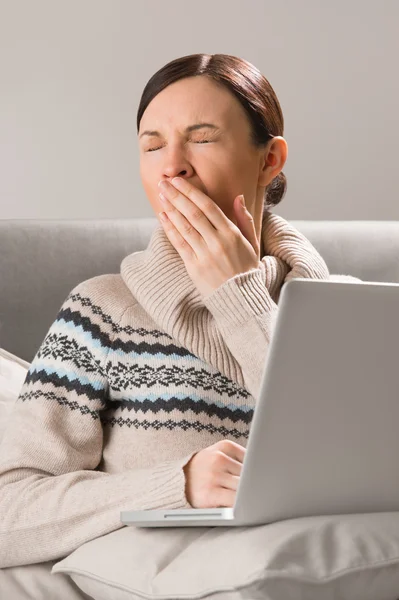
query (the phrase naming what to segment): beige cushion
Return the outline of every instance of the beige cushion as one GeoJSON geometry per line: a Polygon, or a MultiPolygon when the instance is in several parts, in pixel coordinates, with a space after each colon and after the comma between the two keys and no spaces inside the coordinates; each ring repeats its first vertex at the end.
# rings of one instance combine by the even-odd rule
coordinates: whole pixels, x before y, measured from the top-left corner
{"type": "Polygon", "coordinates": [[[0,444],[3,437],[7,422],[26,376],[29,367],[29,363],[17,357],[4,349],[0,348],[0,444]]]}
{"type": "Polygon", "coordinates": [[[263,526],[235,528],[210,527],[198,528],[147,528],[125,527],[86,543],[54,565],[52,572],[69,574],[81,590],[99,600],[140,600],[147,599],[177,600],[205,598],[209,600],[299,600],[396,600],[399,596],[399,512],[309,517],[286,520],[263,526]]]}
{"type": "Polygon", "coordinates": [[[92,597],[84,593],[67,574],[52,574],[51,569],[56,561],[48,561],[40,563],[0,569],[0,600],[93,600],[92,597]]]}

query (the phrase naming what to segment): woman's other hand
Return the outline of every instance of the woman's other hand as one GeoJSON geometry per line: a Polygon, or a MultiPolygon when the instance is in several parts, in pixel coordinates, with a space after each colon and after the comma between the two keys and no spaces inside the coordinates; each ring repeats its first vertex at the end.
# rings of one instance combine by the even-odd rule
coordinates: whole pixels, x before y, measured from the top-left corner
{"type": "Polygon", "coordinates": [[[230,440],[222,440],[196,453],[184,467],[184,471],[186,479],[186,496],[189,503],[195,508],[233,507],[235,501],[238,484],[245,456],[246,448],[230,440]]]}

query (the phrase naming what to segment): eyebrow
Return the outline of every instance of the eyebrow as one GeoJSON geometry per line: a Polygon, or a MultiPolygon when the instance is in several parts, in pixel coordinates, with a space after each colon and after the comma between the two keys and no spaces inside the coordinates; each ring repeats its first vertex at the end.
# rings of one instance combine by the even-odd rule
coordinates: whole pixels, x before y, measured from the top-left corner
{"type": "MultiPolygon", "coordinates": [[[[186,132],[190,132],[204,127],[211,128],[216,130],[220,128],[213,124],[209,123],[199,123],[192,125],[188,126],[185,130],[186,132]]],[[[152,130],[147,130],[140,134],[139,139],[145,135],[155,136],[159,136],[161,135],[158,131],[152,130]]]]}

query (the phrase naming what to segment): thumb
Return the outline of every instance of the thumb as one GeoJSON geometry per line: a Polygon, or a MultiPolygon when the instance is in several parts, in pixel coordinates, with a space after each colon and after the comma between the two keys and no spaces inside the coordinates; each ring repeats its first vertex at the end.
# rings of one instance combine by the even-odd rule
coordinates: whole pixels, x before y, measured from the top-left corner
{"type": "Polygon", "coordinates": [[[244,195],[240,195],[235,198],[234,203],[234,208],[237,219],[237,225],[241,232],[244,236],[251,244],[256,252],[259,254],[259,243],[257,238],[255,226],[253,218],[250,212],[246,209],[244,195]]]}

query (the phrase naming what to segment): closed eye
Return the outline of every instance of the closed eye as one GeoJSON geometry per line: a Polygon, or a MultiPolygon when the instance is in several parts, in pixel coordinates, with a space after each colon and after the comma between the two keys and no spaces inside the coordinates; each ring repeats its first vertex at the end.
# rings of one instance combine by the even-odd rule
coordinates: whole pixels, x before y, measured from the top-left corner
{"type": "MultiPolygon", "coordinates": [[[[202,141],[193,142],[195,143],[202,144],[207,143],[211,143],[211,140],[200,140],[202,141]]],[[[159,149],[162,147],[157,147],[155,148],[149,149],[145,152],[151,152],[159,149]]]]}

